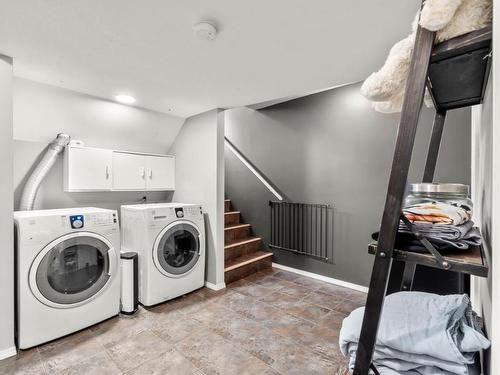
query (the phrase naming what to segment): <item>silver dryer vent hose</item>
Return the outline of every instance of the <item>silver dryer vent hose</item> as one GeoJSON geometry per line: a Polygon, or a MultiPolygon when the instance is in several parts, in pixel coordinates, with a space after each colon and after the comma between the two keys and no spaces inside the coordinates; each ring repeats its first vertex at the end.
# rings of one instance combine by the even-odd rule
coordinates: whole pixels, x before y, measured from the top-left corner
{"type": "Polygon", "coordinates": [[[66,134],[60,133],[50,144],[47,150],[42,158],[29,177],[24,187],[20,203],[20,210],[24,210],[26,211],[33,210],[35,200],[37,192],[41,183],[54,164],[58,156],[64,149],[68,145],[70,140],[70,136],[66,134]]]}

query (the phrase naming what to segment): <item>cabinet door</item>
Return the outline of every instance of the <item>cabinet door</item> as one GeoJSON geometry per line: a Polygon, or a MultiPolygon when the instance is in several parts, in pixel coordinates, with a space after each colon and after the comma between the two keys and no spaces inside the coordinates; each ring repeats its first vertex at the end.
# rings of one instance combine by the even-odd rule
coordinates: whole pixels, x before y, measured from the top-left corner
{"type": "Polygon", "coordinates": [[[65,158],[65,191],[72,191],[105,190],[110,190],[112,186],[112,172],[111,168],[112,162],[112,153],[110,150],[91,148],[67,147],[65,158]]]}
{"type": "Polygon", "coordinates": [[[146,169],[145,160],[143,155],[130,153],[118,152],[114,151],[113,154],[113,190],[145,190],[146,186],[146,169]]]}
{"type": "Polygon", "coordinates": [[[147,169],[147,183],[146,185],[148,190],[175,190],[175,157],[171,156],[151,156],[145,156],[147,169]]]}

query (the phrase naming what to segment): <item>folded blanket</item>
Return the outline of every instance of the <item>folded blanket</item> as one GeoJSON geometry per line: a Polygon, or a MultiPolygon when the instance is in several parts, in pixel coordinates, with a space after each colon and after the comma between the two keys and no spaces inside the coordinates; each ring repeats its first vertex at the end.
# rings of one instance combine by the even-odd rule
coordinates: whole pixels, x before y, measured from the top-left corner
{"type": "Polygon", "coordinates": [[[416,221],[454,225],[460,225],[470,220],[472,215],[472,208],[468,206],[464,205],[459,206],[457,205],[439,202],[427,202],[404,207],[403,212],[406,217],[411,221],[416,221]]]}
{"type": "MultiPolygon", "coordinates": [[[[474,227],[474,224],[471,220],[461,225],[456,225],[434,224],[426,222],[413,222],[414,225],[417,230],[434,244],[441,245],[448,245],[454,248],[466,250],[471,246],[479,246],[481,243],[481,236],[478,228],[474,227]]],[[[401,233],[412,234],[411,230],[401,221],[398,230],[401,233]]]]}
{"type": "MultiPolygon", "coordinates": [[[[433,294],[417,292],[399,292],[386,297],[380,323],[373,361],[378,370],[383,374],[453,374],[468,375],[468,364],[473,364],[476,351],[488,348],[490,344],[478,329],[467,295],[455,295],[441,296],[433,294]]],[[[340,348],[343,354],[349,357],[350,369],[354,368],[355,356],[364,312],[364,308],[357,308],[344,320],[339,338],[340,348]]]]}

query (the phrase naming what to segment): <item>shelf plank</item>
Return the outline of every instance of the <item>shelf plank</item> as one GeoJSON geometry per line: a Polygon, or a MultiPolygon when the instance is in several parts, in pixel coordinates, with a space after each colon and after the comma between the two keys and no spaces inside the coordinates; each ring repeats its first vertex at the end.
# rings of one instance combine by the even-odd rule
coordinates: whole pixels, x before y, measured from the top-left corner
{"type": "MultiPolygon", "coordinates": [[[[467,250],[458,250],[454,252],[448,252],[445,254],[441,254],[451,267],[447,270],[488,278],[489,268],[482,246],[475,246],[467,250]]],[[[393,254],[394,259],[405,262],[413,262],[417,264],[431,267],[446,270],[434,257],[429,253],[419,253],[398,249],[394,249],[393,254]]],[[[377,250],[377,242],[374,242],[369,245],[368,250],[369,254],[375,254],[377,250]]]]}
{"type": "Polygon", "coordinates": [[[470,51],[490,46],[492,38],[492,27],[488,25],[488,27],[461,35],[446,41],[436,44],[433,49],[431,56],[431,63],[455,56],[464,54],[470,51]]]}

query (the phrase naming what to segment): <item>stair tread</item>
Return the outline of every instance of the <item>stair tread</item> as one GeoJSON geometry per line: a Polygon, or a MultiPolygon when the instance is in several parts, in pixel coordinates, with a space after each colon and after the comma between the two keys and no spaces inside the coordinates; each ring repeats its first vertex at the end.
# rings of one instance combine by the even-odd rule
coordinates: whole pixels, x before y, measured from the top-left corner
{"type": "Polygon", "coordinates": [[[224,213],[225,215],[234,214],[240,213],[240,211],[229,211],[224,213]]]}
{"type": "Polygon", "coordinates": [[[226,249],[228,248],[237,246],[250,243],[253,242],[261,241],[263,239],[260,237],[253,236],[250,236],[246,237],[230,241],[226,242],[224,248],[226,249]]]}
{"type": "Polygon", "coordinates": [[[250,227],[251,225],[252,224],[245,223],[242,223],[238,224],[231,224],[225,227],[224,230],[229,230],[241,228],[250,227]]]}
{"type": "Polygon", "coordinates": [[[236,258],[226,261],[224,271],[227,272],[238,268],[246,265],[272,256],[273,254],[272,252],[262,251],[257,251],[252,253],[246,254],[236,258]]]}

